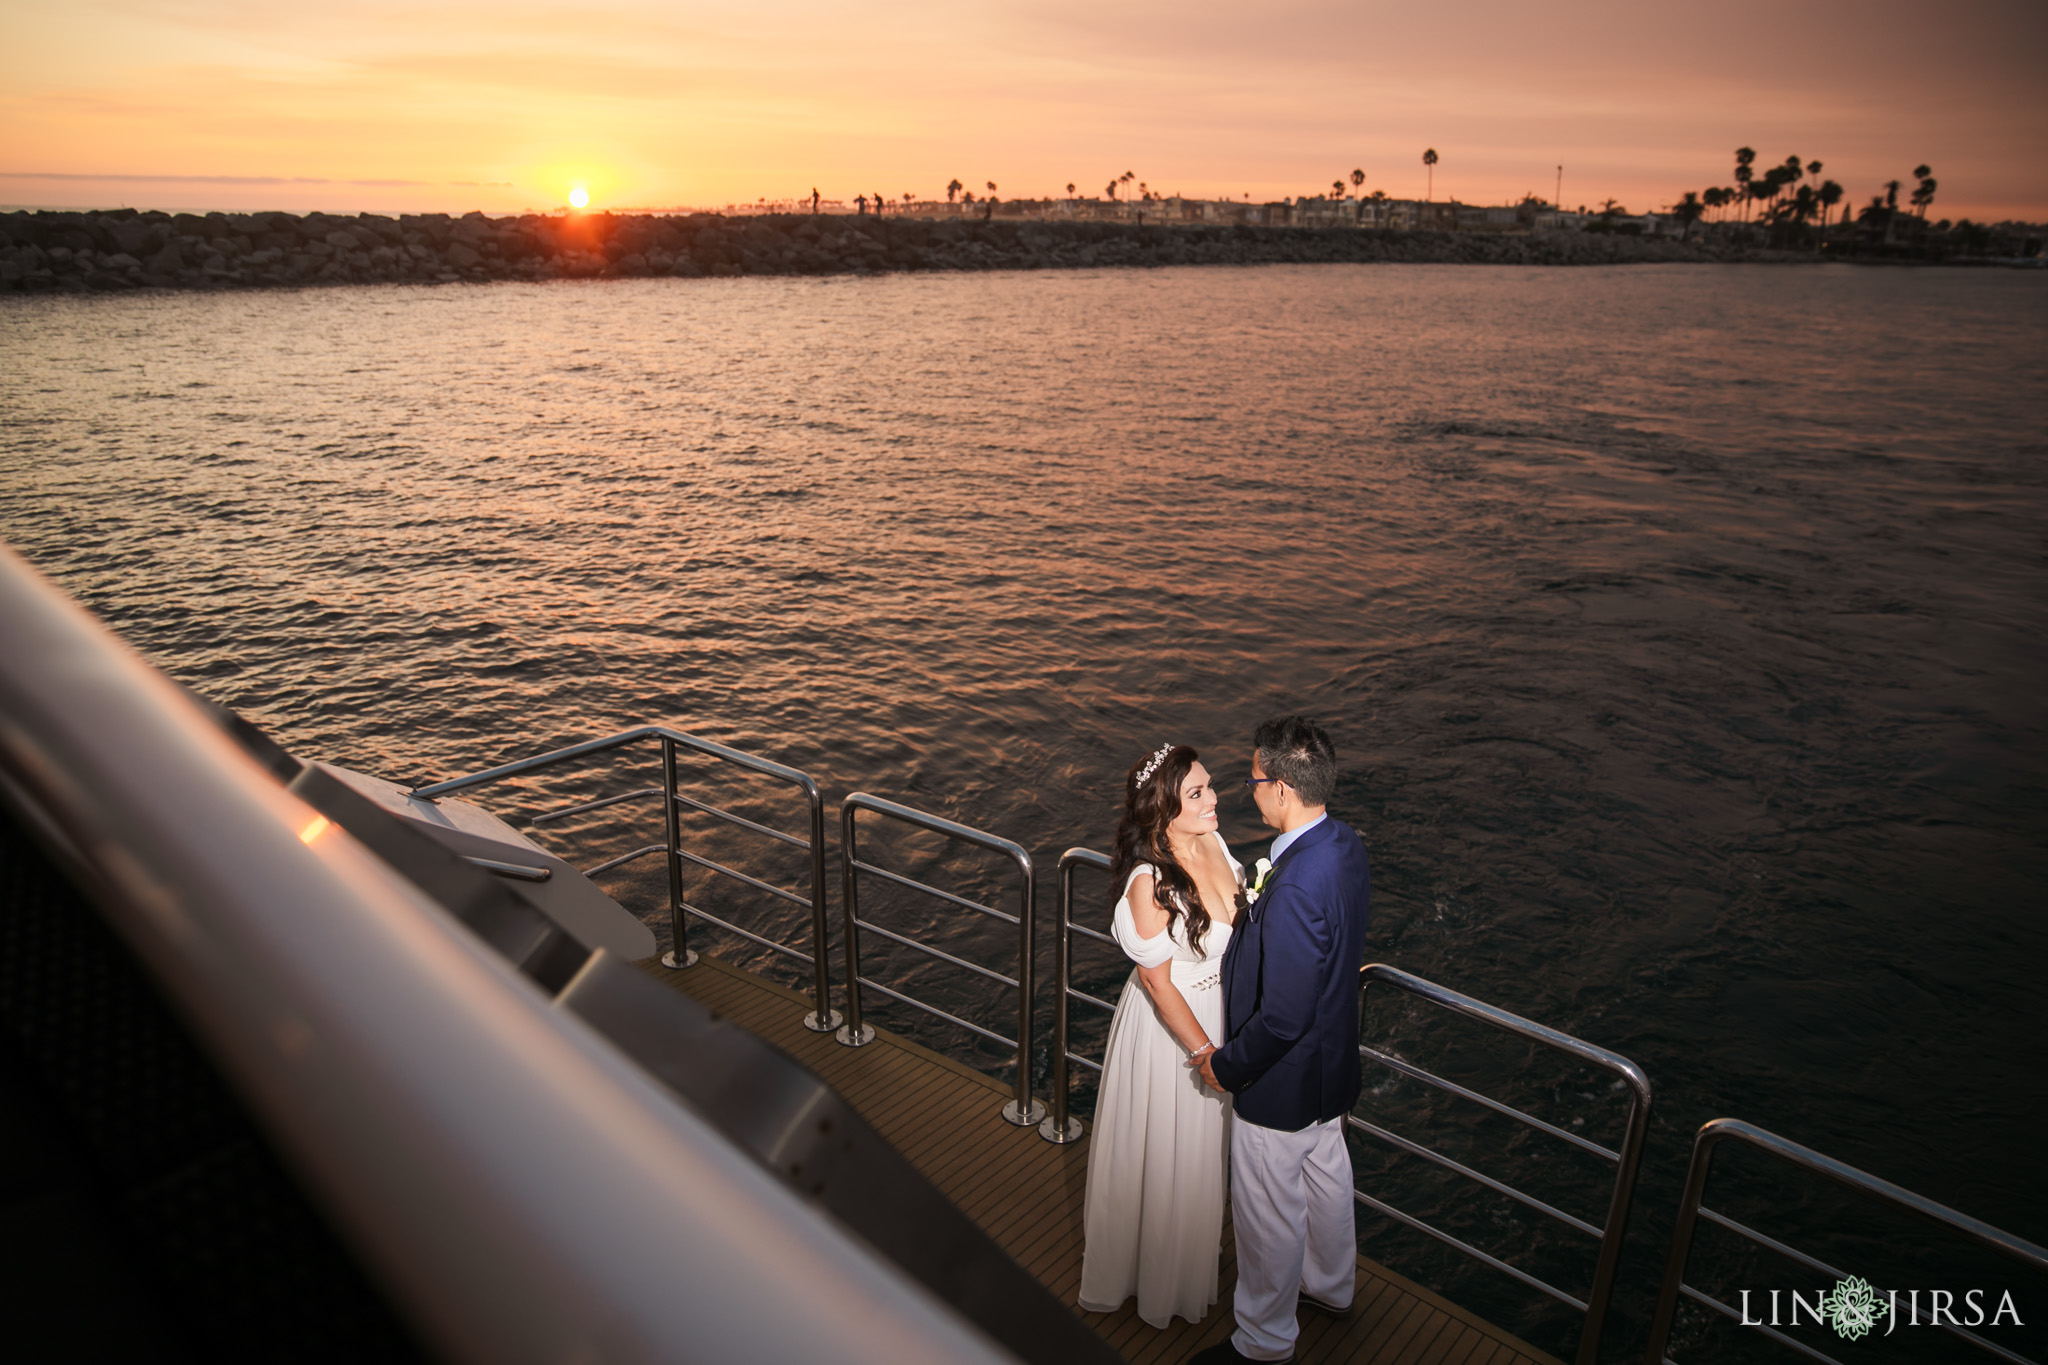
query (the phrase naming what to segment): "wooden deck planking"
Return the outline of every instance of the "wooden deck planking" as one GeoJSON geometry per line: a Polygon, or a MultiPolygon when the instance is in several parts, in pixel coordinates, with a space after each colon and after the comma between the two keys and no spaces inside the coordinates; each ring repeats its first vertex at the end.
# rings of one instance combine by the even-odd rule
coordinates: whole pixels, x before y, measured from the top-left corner
{"type": "MultiPolygon", "coordinates": [[[[865,1048],[844,1048],[829,1034],[811,1033],[800,1023],[810,1004],[804,997],[707,956],[696,967],[675,972],[650,962],[641,965],[654,979],[690,995],[809,1066],[1062,1301],[1072,1303],[1079,1288],[1087,1142],[1055,1146],[999,1117],[1009,1088],[992,1078],[885,1031],[865,1048]]],[[[1342,1320],[1304,1309],[1296,1359],[1304,1362],[1384,1362],[1402,1365],[1560,1365],[1554,1359],[1361,1255],[1352,1311],[1342,1320]]],[[[1133,1301],[1105,1315],[1076,1311],[1134,1365],[1171,1365],[1230,1334],[1235,1247],[1226,1215],[1217,1302],[1198,1325],[1175,1318],[1167,1329],[1155,1329],[1137,1317],[1133,1301]]]]}
{"type": "Polygon", "coordinates": [[[1455,1365],[1470,1353],[1470,1330],[1463,1324],[1453,1320],[1448,1322],[1426,1351],[1416,1357],[1416,1365],[1455,1365]]]}

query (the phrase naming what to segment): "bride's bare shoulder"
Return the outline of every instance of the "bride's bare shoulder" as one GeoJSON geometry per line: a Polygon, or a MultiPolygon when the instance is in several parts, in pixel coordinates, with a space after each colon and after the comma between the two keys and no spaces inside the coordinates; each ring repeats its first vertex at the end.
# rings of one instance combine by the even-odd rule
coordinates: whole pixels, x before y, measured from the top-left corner
{"type": "Polygon", "coordinates": [[[1126,894],[1134,926],[1141,938],[1153,938],[1166,931],[1169,921],[1168,914],[1156,897],[1156,879],[1150,869],[1142,869],[1133,875],[1127,887],[1126,894]]]}

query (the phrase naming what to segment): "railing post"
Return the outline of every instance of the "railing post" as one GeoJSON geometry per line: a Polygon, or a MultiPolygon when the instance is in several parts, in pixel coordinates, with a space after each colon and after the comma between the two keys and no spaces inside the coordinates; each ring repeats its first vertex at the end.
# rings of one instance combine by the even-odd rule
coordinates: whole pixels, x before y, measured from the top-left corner
{"type": "Polygon", "coordinates": [[[863,1024],[861,1016],[861,983],[858,940],[857,881],[856,807],[843,800],[841,815],[841,845],[843,930],[847,980],[845,1022],[835,1032],[836,1041],[845,1046],[858,1047],[872,1042],[875,1036],[874,1027],[863,1024]]]}
{"type": "Polygon", "coordinates": [[[829,970],[827,957],[829,932],[826,892],[824,822],[822,797],[815,785],[806,780],[805,792],[808,799],[810,824],[811,893],[813,926],[814,1010],[803,1019],[805,1029],[820,1033],[834,1033],[843,1021],[839,1012],[831,1008],[829,997],[829,970]]]}
{"type": "Polygon", "coordinates": [[[664,965],[673,969],[695,966],[699,956],[688,948],[686,917],[683,896],[682,860],[680,856],[680,822],[677,804],[677,767],[675,741],[664,734],[661,739],[667,875],[672,927],[672,950],[661,958],[664,965]]]}
{"type": "Polygon", "coordinates": [[[1649,1365],[1661,1365],[1675,1316],[1680,1290],[1694,1235],[1699,1208],[1703,1198],[1713,1151],[1720,1134],[1710,1122],[1697,1134],[1654,1312],[1645,1358],[1649,1365]]]}
{"type": "Polygon", "coordinates": [[[1617,1274],[1652,1102],[1651,1086],[1647,1076],[1631,1062],[1621,1076],[1631,1091],[1630,1109],[1607,1214],[1603,1222],[1602,1241],[1592,1281],[1576,1365],[1595,1365],[1617,1274]]]}
{"type": "Polygon", "coordinates": [[[1036,1127],[1045,1117],[1045,1107],[1032,1098],[1031,1071],[1031,1052],[1035,1002],[1035,876],[1029,854],[1019,849],[1015,857],[1021,881],[1019,924],[1020,928],[1019,994],[1014,1099],[1001,1111],[1004,1119],[1015,1126],[1036,1127]]]}
{"type": "Polygon", "coordinates": [[[1085,1134],[1081,1120],[1069,1116],[1069,989],[1071,970],[1071,915],[1074,863],[1070,854],[1062,856],[1058,867],[1059,887],[1055,945],[1055,984],[1051,1079],[1050,1114],[1039,1126],[1040,1136],[1050,1142],[1063,1145],[1080,1139],[1085,1134]]]}

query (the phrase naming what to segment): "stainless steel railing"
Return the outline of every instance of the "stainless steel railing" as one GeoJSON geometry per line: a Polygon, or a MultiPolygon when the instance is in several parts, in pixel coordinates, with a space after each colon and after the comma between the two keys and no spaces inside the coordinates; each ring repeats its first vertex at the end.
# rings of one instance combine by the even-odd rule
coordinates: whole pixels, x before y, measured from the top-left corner
{"type": "Polygon", "coordinates": [[[1354,1115],[1346,1119],[1349,1126],[1407,1154],[1420,1157],[1520,1203],[1600,1243],[1590,1290],[1584,1301],[1358,1189],[1355,1199],[1405,1226],[1425,1234],[1584,1314],[1577,1358],[1579,1365],[1593,1365],[1612,1294],[1651,1104],[1651,1083],[1636,1065],[1620,1055],[1383,964],[1370,964],[1360,973],[1364,995],[1377,985],[1398,990],[1444,1009],[1539,1044],[1614,1074],[1628,1087],[1632,1099],[1619,1153],[1439,1076],[1385,1051],[1361,1043],[1360,1055],[1399,1073],[1432,1085],[1612,1163],[1617,1169],[1603,1226],[1595,1226],[1493,1178],[1354,1115]]]}
{"type": "Polygon", "coordinates": [[[1071,935],[1076,932],[1116,948],[1116,942],[1112,936],[1073,922],[1073,873],[1082,866],[1108,871],[1113,866],[1110,857],[1079,846],[1066,850],[1059,859],[1059,917],[1055,945],[1055,979],[1050,1114],[1040,1125],[1039,1134],[1049,1142],[1063,1144],[1079,1140],[1085,1132],[1081,1119],[1069,1117],[1069,1062],[1076,1063],[1100,1073],[1103,1065],[1069,1050],[1069,1001],[1078,1000],[1113,1015],[1116,1004],[1071,987],[1071,935]]]}
{"type": "Polygon", "coordinates": [[[692,915],[751,942],[803,962],[813,970],[813,1007],[803,1024],[815,1033],[838,1030],[842,1016],[830,1006],[823,801],[816,783],[803,772],[663,725],[646,725],[412,790],[411,796],[428,800],[618,749],[652,738],[660,740],[663,784],[566,806],[530,818],[533,826],[649,797],[664,798],[664,842],[646,845],[595,866],[585,874],[593,878],[656,851],[665,854],[673,946],[662,962],[673,969],[693,965],[699,956],[688,947],[688,917],[692,915]],[[796,786],[806,799],[809,833],[806,840],[680,793],[677,781],[678,749],[701,753],[796,786]],[[682,848],[679,810],[684,806],[772,840],[808,851],[811,890],[808,898],[682,848]],[[682,865],[686,862],[740,882],[772,897],[810,907],[812,944],[809,953],[761,935],[685,902],[682,865]]]}
{"type": "Polygon", "coordinates": [[[841,853],[847,1010],[845,1025],[836,1032],[840,1043],[859,1047],[873,1040],[873,1028],[862,1022],[862,990],[870,989],[1015,1051],[1014,1097],[1001,1110],[1004,1120],[1018,1126],[1036,1126],[1044,1116],[1044,1106],[1033,1099],[1030,1072],[1033,1020],[1033,967],[1035,956],[1035,898],[1032,861],[1027,851],[1013,841],[901,804],[859,792],[845,797],[841,810],[841,853]],[[1018,872],[1019,908],[1015,916],[860,859],[856,818],[862,810],[1005,856],[1018,872]],[[859,873],[864,873],[1019,927],[1018,969],[1012,978],[860,918],[858,908],[859,873]],[[862,976],[859,963],[859,937],[864,930],[1017,991],[1017,1036],[1010,1039],[923,1001],[862,976]]]}
{"type": "MultiPolygon", "coordinates": [[[[1666,1268],[1662,1279],[1645,1357],[1646,1365],[1675,1365],[1665,1354],[1680,1295],[1762,1333],[1806,1357],[1837,1365],[1833,1358],[1766,1325],[1746,1322],[1738,1310],[1684,1282],[1684,1273],[1700,1218],[1840,1282],[1847,1273],[1703,1206],[1702,1202],[1714,1152],[1723,1141],[1750,1146],[1857,1192],[1911,1213],[2040,1272],[2048,1272],[2048,1250],[1753,1125],[1722,1117],[1705,1123],[1696,1135],[1666,1268]]],[[[2030,1359],[1952,1323],[1936,1323],[1944,1331],[2006,1361],[2032,1365],[2030,1359]]]]}

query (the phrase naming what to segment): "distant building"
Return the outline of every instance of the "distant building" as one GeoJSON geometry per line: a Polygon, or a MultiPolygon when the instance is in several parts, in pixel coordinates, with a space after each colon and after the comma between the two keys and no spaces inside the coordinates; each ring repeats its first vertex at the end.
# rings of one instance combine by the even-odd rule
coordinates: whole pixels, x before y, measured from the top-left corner
{"type": "Polygon", "coordinates": [[[1360,226],[1379,229],[1412,229],[1416,226],[1418,205],[1415,200],[1383,199],[1361,200],[1360,226]]]}
{"type": "Polygon", "coordinates": [[[1321,227],[1344,226],[1358,226],[1360,205],[1357,201],[1321,196],[1306,196],[1296,200],[1293,206],[1292,220],[1296,225],[1321,227]]]}
{"type": "Polygon", "coordinates": [[[1460,231],[1510,232],[1521,230],[1524,226],[1517,208],[1513,206],[1489,207],[1454,204],[1455,226],[1460,231]]]}
{"type": "MultiPolygon", "coordinates": [[[[1684,225],[1670,215],[1587,214],[1562,211],[1531,197],[1516,205],[1496,206],[1378,197],[1352,199],[1315,195],[1267,202],[1161,196],[1149,199],[1126,199],[1097,196],[995,201],[992,216],[1002,219],[1173,225],[1240,225],[1505,233],[1588,230],[1644,235],[1680,235],[1684,225]]],[[[920,201],[884,205],[886,214],[926,218],[981,218],[990,208],[988,200],[920,201]]],[[[730,208],[727,212],[792,212],[797,205],[764,203],[730,208]]],[[[826,201],[825,212],[849,212],[851,207],[826,201]]],[[[808,198],[799,207],[809,212],[808,198]]]]}
{"type": "Polygon", "coordinates": [[[1409,201],[1415,211],[1413,226],[1419,229],[1446,231],[1455,231],[1458,226],[1457,213],[1460,206],[1455,201],[1445,202],[1427,202],[1417,203],[1409,201]]]}

